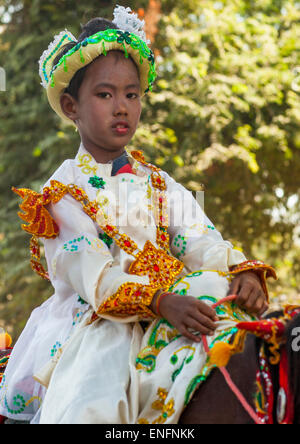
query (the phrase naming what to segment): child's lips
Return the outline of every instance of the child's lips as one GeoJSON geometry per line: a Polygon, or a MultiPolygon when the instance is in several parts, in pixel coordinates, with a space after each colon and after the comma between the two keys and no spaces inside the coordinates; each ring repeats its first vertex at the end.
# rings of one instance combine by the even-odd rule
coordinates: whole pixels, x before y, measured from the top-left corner
{"type": "Polygon", "coordinates": [[[113,132],[118,135],[127,135],[129,132],[129,128],[127,127],[115,127],[114,129],[113,127],[113,132]]]}
{"type": "Polygon", "coordinates": [[[127,135],[129,131],[129,127],[128,123],[124,121],[120,121],[120,122],[115,123],[112,127],[114,133],[115,133],[118,135],[127,135]]]}

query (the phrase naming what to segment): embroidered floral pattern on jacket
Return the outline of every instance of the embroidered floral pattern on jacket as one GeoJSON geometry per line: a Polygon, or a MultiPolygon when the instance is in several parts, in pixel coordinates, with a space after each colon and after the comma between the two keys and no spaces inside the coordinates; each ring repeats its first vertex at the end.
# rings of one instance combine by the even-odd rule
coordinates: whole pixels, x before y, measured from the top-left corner
{"type": "Polygon", "coordinates": [[[173,242],[174,246],[178,248],[180,250],[177,254],[176,257],[180,259],[180,257],[184,255],[185,254],[186,246],[187,242],[185,237],[179,234],[174,238],[173,242]]]}
{"type": "Polygon", "coordinates": [[[147,346],[140,351],[137,357],[136,362],[136,366],[137,370],[141,370],[151,374],[155,369],[156,363],[156,359],[161,350],[167,346],[172,342],[181,337],[181,334],[165,319],[159,319],[151,332],[148,342],[147,346]]]}
{"type": "Polygon", "coordinates": [[[53,346],[51,350],[50,355],[52,357],[56,356],[55,355],[61,347],[62,345],[61,343],[57,341],[53,346]]]}
{"type": "Polygon", "coordinates": [[[24,413],[31,412],[30,406],[33,402],[37,401],[38,405],[37,409],[39,408],[42,401],[41,397],[35,396],[30,396],[24,392],[18,392],[14,395],[13,399],[13,403],[14,404],[10,405],[7,398],[6,393],[7,388],[5,374],[0,385],[0,404],[5,405],[7,412],[13,415],[18,415],[24,413]]]}
{"type": "Polygon", "coordinates": [[[172,377],[172,382],[174,382],[176,378],[181,372],[182,371],[185,364],[188,364],[193,360],[194,356],[196,350],[195,347],[189,346],[183,346],[178,349],[178,350],[174,352],[170,359],[171,364],[176,365],[178,362],[179,358],[178,357],[178,353],[179,355],[181,351],[190,350],[191,352],[192,353],[188,356],[184,357],[180,365],[172,374],[171,379],[172,377]]]}
{"type": "Polygon", "coordinates": [[[165,423],[167,419],[175,413],[174,406],[175,403],[173,398],[167,402],[166,401],[168,394],[166,390],[162,388],[158,388],[157,393],[158,398],[157,400],[153,402],[152,407],[154,410],[158,410],[162,413],[153,421],[153,424],[161,424],[165,423]]]}
{"type": "MultiPolygon", "coordinates": [[[[167,390],[163,388],[158,388],[157,393],[157,400],[155,400],[152,404],[152,409],[155,410],[162,412],[159,416],[152,421],[152,424],[161,424],[165,423],[168,418],[172,416],[175,412],[174,408],[175,402],[173,398],[170,401],[166,402],[166,401],[168,394],[167,390]]],[[[138,420],[138,424],[149,424],[149,420],[145,418],[139,418],[138,420]]]]}
{"type": "Polygon", "coordinates": [[[88,248],[94,251],[100,251],[105,255],[111,255],[108,251],[106,243],[99,237],[99,239],[97,238],[92,238],[91,240],[86,236],[82,235],[80,236],[79,234],[79,237],[77,237],[63,244],[63,250],[67,252],[76,252],[81,250],[87,247],[88,248]]]}
{"type": "Polygon", "coordinates": [[[90,154],[83,154],[79,156],[78,155],[79,164],[76,166],[81,169],[82,173],[87,175],[93,173],[94,173],[95,176],[97,173],[97,165],[90,154]]]}
{"type": "Polygon", "coordinates": [[[78,296],[78,300],[77,301],[82,305],[88,304],[87,303],[84,299],[83,300],[79,294],[78,296]]]}
{"type": "Polygon", "coordinates": [[[101,178],[97,176],[93,176],[92,178],[91,176],[88,182],[90,184],[95,188],[99,189],[103,189],[105,188],[104,186],[106,183],[103,178],[101,178]]]}
{"type": "Polygon", "coordinates": [[[113,243],[113,239],[109,237],[106,233],[99,233],[99,239],[100,239],[106,244],[109,249],[113,243]]]}

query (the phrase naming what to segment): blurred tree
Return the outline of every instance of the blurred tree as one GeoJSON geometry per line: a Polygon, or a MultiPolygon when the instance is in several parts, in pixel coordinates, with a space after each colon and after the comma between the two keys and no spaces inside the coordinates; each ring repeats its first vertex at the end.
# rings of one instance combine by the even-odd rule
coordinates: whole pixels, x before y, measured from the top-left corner
{"type": "Polygon", "coordinates": [[[298,235],[300,202],[298,198],[300,182],[299,170],[300,164],[300,2],[288,0],[212,1],[184,0],[180,2],[167,0],[162,3],[163,14],[155,44],[159,52],[159,78],[154,93],[149,96],[143,125],[138,134],[139,144],[144,147],[150,158],[172,174],[178,180],[192,190],[198,190],[201,182],[205,187],[205,210],[227,239],[245,250],[246,256],[259,258],[275,265],[282,279],[273,286],[273,296],[281,292],[300,293],[300,254],[298,235]]]}
{"type": "MultiPolygon", "coordinates": [[[[150,160],[159,165],[191,190],[198,190],[202,182],[206,186],[205,210],[224,236],[243,248],[249,257],[258,257],[280,268],[283,279],[274,289],[274,293],[292,288],[299,291],[300,255],[295,243],[299,221],[300,113],[299,95],[300,39],[300,3],[292,0],[234,0],[230,1],[192,0],[162,0],[159,32],[154,42],[159,76],[154,92],[146,98],[141,125],[133,142],[134,147],[142,147],[150,160]]],[[[0,38],[0,65],[6,69],[7,92],[0,92],[0,184],[1,194],[0,217],[0,326],[13,326],[14,337],[19,334],[33,307],[44,301],[52,292],[51,286],[33,274],[29,268],[28,236],[20,230],[20,223],[16,216],[18,199],[10,191],[11,186],[21,186],[38,190],[64,159],[75,156],[79,143],[78,133],[62,124],[50,108],[40,83],[37,63],[42,52],[56,34],[66,27],[76,36],[80,33],[80,25],[96,15],[111,18],[115,1],[87,0],[83,3],[68,0],[0,0],[1,22],[5,26],[0,38]]],[[[148,14],[148,26],[151,31],[159,13],[158,2],[150,1],[136,1],[116,2],[148,14]]]]}
{"type": "MultiPolygon", "coordinates": [[[[0,214],[0,327],[11,326],[14,337],[18,336],[33,308],[41,303],[51,295],[53,289],[48,283],[32,273],[29,263],[29,238],[20,228],[17,212],[19,200],[11,191],[11,186],[31,188],[38,191],[63,160],[74,157],[79,145],[78,134],[72,129],[64,127],[50,108],[38,74],[38,62],[41,55],[56,34],[66,27],[75,35],[80,34],[80,23],[84,23],[96,16],[103,16],[111,19],[115,1],[105,0],[90,0],[83,2],[75,2],[71,0],[0,0],[0,24],[2,32],[0,36],[0,66],[4,68],[6,73],[6,91],[0,93],[0,214]]],[[[140,1],[141,8],[147,6],[148,1],[140,1]]],[[[125,4],[134,8],[135,2],[129,1],[125,4]]]]}

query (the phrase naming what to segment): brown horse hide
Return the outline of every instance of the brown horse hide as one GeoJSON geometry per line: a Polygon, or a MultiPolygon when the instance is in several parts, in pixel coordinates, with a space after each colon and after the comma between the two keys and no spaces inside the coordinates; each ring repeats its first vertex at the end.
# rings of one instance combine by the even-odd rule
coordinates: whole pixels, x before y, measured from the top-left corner
{"type": "MultiPolygon", "coordinates": [[[[179,424],[253,424],[253,421],[234,394],[227,385],[220,371],[216,368],[206,381],[196,391],[192,399],[181,416],[179,424]]],[[[232,357],[227,367],[229,373],[232,379],[253,409],[255,410],[254,400],[256,389],[256,373],[259,367],[258,355],[260,348],[264,343],[267,357],[271,357],[268,344],[251,334],[248,334],[243,352],[232,357]]],[[[298,342],[296,334],[300,337],[300,313],[287,323],[285,330],[286,343],[282,347],[286,350],[288,359],[288,367],[286,373],[286,378],[290,386],[293,398],[287,399],[287,403],[293,402],[294,414],[292,422],[300,425],[300,338],[298,342]]],[[[279,364],[272,366],[269,361],[270,372],[273,385],[274,400],[272,408],[272,423],[278,424],[277,409],[279,402],[279,364]]],[[[271,313],[268,317],[279,317],[283,312],[271,313]]]]}

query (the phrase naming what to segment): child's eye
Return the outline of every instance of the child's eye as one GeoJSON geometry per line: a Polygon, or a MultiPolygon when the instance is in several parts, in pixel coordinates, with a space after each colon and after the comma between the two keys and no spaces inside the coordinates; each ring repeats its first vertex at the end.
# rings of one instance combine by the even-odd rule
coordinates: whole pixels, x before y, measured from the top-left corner
{"type": "Polygon", "coordinates": [[[110,97],[111,95],[110,93],[106,92],[103,92],[96,94],[100,97],[105,99],[110,97]]]}
{"type": "Polygon", "coordinates": [[[140,96],[136,93],[128,93],[127,96],[127,98],[131,98],[129,99],[133,98],[137,98],[140,96]]]}

